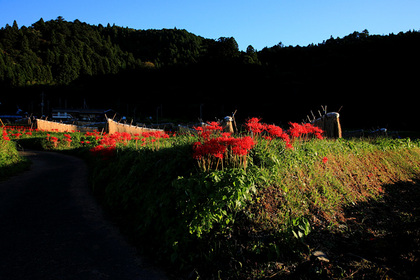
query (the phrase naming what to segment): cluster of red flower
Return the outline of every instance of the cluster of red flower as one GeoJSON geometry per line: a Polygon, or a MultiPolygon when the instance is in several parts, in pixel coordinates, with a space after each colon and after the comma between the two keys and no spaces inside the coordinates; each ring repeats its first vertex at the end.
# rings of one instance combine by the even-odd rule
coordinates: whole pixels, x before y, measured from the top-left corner
{"type": "Polygon", "coordinates": [[[141,133],[142,138],[138,137],[141,135],[138,133],[133,135],[135,136],[134,139],[136,142],[136,150],[138,147],[138,143],[137,145],[138,140],[141,140],[142,142],[141,146],[145,146],[148,144],[152,144],[152,148],[158,148],[158,144],[155,144],[156,142],[159,143],[159,139],[165,139],[169,138],[169,135],[166,133],[162,131],[146,131],[141,133]]]}
{"type": "Polygon", "coordinates": [[[279,138],[283,140],[286,144],[286,147],[291,149],[293,148],[291,144],[290,143],[290,138],[288,134],[280,127],[275,125],[270,125],[259,122],[262,120],[258,118],[250,118],[245,124],[245,128],[250,132],[251,132],[253,136],[259,135],[265,132],[269,135],[265,135],[264,138],[268,140],[272,140],[274,138],[279,138]]]}
{"type": "Polygon", "coordinates": [[[222,131],[223,129],[219,124],[218,122],[207,122],[204,126],[198,127],[194,127],[194,128],[198,133],[201,138],[205,140],[209,140],[212,135],[213,134],[218,131],[222,131]]]}
{"type": "Polygon", "coordinates": [[[79,142],[83,145],[88,145],[92,143],[96,143],[96,141],[100,140],[102,138],[102,134],[96,130],[92,131],[94,132],[85,132],[85,133],[81,139],[83,139],[79,142]],[[93,142],[94,140],[95,142],[93,142]]]}
{"type": "MultiPolygon", "coordinates": [[[[147,138],[153,138],[157,139],[162,138],[169,138],[169,135],[166,133],[162,131],[158,131],[158,130],[156,131],[146,131],[141,133],[142,137],[147,138]]],[[[140,135],[138,134],[137,134],[138,137],[140,135]]],[[[136,136],[136,134],[134,135],[136,136]]]]}
{"type": "Polygon", "coordinates": [[[70,146],[72,141],[71,136],[70,134],[64,134],[65,139],[63,140],[68,143],[69,148],[70,146]]]}
{"type": "MultiPolygon", "coordinates": [[[[60,143],[60,139],[58,137],[52,136],[49,134],[47,134],[46,140],[52,143],[55,148],[57,147],[58,143],[60,143]]],[[[72,141],[71,136],[70,134],[64,134],[64,139],[61,141],[69,143],[68,144],[68,147],[70,147],[72,141]]]]}
{"type": "Polygon", "coordinates": [[[318,127],[312,125],[312,124],[307,123],[300,125],[302,124],[294,123],[289,123],[291,127],[289,130],[289,133],[292,137],[297,138],[303,136],[313,135],[317,138],[319,139],[323,139],[323,130],[318,127]]]}
{"type": "Polygon", "coordinates": [[[209,122],[205,127],[196,127],[194,128],[198,133],[201,140],[194,143],[193,146],[194,150],[193,157],[198,160],[201,160],[203,169],[209,169],[214,163],[211,158],[216,158],[216,170],[220,160],[223,164],[223,159],[228,162],[246,167],[246,156],[248,153],[256,143],[253,138],[248,136],[236,138],[231,136],[231,133],[221,133],[222,127],[216,122],[209,122]]]}
{"type": "Polygon", "coordinates": [[[12,139],[18,139],[23,135],[33,136],[32,135],[32,131],[34,131],[33,129],[21,126],[7,126],[3,127],[3,132],[2,134],[3,140],[8,141],[9,141],[12,139]]]}
{"type": "Polygon", "coordinates": [[[287,149],[293,149],[292,143],[295,139],[303,137],[315,136],[319,139],[323,139],[322,135],[323,131],[321,129],[310,124],[304,124],[290,123],[290,128],[286,131],[279,126],[262,123],[260,118],[250,118],[244,125],[247,131],[251,133],[252,137],[248,136],[238,138],[232,137],[231,133],[222,133],[222,127],[216,122],[209,122],[206,126],[200,127],[194,127],[200,137],[200,141],[193,143],[194,150],[193,157],[202,162],[201,165],[208,169],[215,163],[211,161],[212,158],[217,159],[217,165],[220,160],[224,160],[239,157],[244,158],[243,162],[245,162],[248,153],[256,143],[257,136],[272,141],[275,137],[284,141],[287,149]]]}
{"type": "Polygon", "coordinates": [[[95,156],[101,156],[103,160],[104,160],[108,159],[114,155],[115,151],[115,146],[110,146],[106,147],[102,145],[98,145],[90,149],[90,152],[95,156]]]}
{"type": "Polygon", "coordinates": [[[53,136],[52,135],[52,138],[50,134],[47,134],[47,139],[46,137],[47,141],[48,141],[52,142],[54,147],[56,148],[58,144],[59,140],[58,138],[53,136]]]}
{"type": "Polygon", "coordinates": [[[10,141],[10,137],[8,135],[6,130],[4,129],[2,133],[2,136],[3,140],[8,141],[10,141]]]}
{"type": "Polygon", "coordinates": [[[312,135],[319,139],[323,139],[323,130],[309,123],[303,124],[289,122],[290,127],[286,132],[281,128],[275,125],[271,125],[260,123],[261,119],[255,118],[250,118],[245,124],[245,128],[250,132],[251,132],[253,136],[263,134],[265,131],[268,135],[262,136],[266,139],[271,140],[274,138],[273,137],[282,139],[286,143],[286,147],[290,149],[294,149],[291,143],[291,139],[293,140],[302,136],[307,137],[312,135]]]}
{"type": "Polygon", "coordinates": [[[117,142],[118,143],[122,143],[125,145],[128,143],[126,142],[131,140],[131,134],[125,132],[119,133],[121,132],[116,132],[116,133],[105,135],[100,139],[99,145],[95,146],[89,150],[95,155],[99,155],[103,157],[103,159],[107,159],[109,158],[114,154],[117,142]]]}
{"type": "Polygon", "coordinates": [[[223,135],[225,136],[212,138],[207,140],[203,142],[194,142],[194,152],[193,157],[196,159],[201,159],[202,157],[210,155],[221,159],[228,155],[228,151],[230,151],[232,155],[243,156],[247,155],[249,151],[256,143],[251,137],[247,136],[239,138],[229,137],[227,135],[223,135]]]}
{"type": "Polygon", "coordinates": [[[112,134],[104,135],[100,141],[100,145],[107,146],[116,146],[117,143],[126,143],[131,140],[131,134],[125,132],[119,133],[121,132],[116,132],[112,134]]]}
{"type": "MultiPolygon", "coordinates": [[[[98,145],[90,149],[93,154],[102,156],[105,159],[110,158],[114,153],[117,144],[121,143],[126,146],[130,140],[134,139],[136,142],[136,149],[137,147],[137,141],[139,140],[143,141],[142,146],[145,146],[148,142],[152,143],[156,142],[159,138],[169,138],[169,135],[161,131],[149,131],[141,133],[142,138],[140,138],[140,134],[135,134],[133,139],[131,134],[124,132],[115,132],[115,133],[101,136],[96,133],[85,134],[85,136],[96,136],[95,140],[100,140],[98,145]]],[[[88,144],[88,141],[84,141],[84,143],[88,144]]]]}

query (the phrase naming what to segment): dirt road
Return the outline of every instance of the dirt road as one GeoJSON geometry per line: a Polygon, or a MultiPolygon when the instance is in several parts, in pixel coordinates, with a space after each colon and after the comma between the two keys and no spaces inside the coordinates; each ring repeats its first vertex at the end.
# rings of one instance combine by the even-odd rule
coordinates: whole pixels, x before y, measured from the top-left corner
{"type": "Polygon", "coordinates": [[[55,153],[33,151],[22,153],[33,162],[30,170],[4,182],[0,182],[0,280],[25,279],[76,279],[80,280],[85,279],[93,280],[102,279],[166,279],[165,275],[151,266],[137,256],[135,250],[127,244],[113,225],[105,219],[101,209],[91,195],[87,182],[87,170],[83,161],[77,158],[55,153]]]}

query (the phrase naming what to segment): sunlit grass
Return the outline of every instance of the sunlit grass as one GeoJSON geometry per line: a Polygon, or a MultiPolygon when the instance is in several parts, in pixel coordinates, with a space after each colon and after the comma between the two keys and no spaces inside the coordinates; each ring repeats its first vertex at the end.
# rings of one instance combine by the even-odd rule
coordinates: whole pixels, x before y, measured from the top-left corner
{"type": "Polygon", "coordinates": [[[21,157],[20,157],[16,148],[16,143],[10,141],[8,136],[4,134],[4,130],[0,127],[0,181],[5,179],[23,170],[28,167],[29,163],[28,161],[21,157]]]}
{"type": "MultiPolygon", "coordinates": [[[[305,236],[315,229],[340,230],[344,222],[343,208],[366,201],[380,199],[384,193],[384,186],[418,177],[420,173],[420,142],[407,139],[376,138],[372,139],[321,139],[314,137],[276,137],[246,132],[239,135],[223,135],[218,130],[212,141],[196,133],[180,135],[137,135],[70,132],[66,133],[8,130],[8,135],[12,140],[35,139],[44,149],[62,151],[80,150],[91,157],[92,169],[92,185],[96,194],[101,196],[106,206],[120,217],[135,241],[148,240],[148,244],[142,244],[166,261],[185,270],[195,269],[214,276],[215,271],[222,271],[226,276],[241,271],[238,264],[247,261],[269,262],[284,258],[288,255],[299,255],[303,247],[305,236]],[[226,139],[243,139],[251,136],[254,144],[245,150],[240,161],[236,160],[226,139]],[[210,163],[204,166],[197,154],[197,141],[210,147],[205,152],[198,150],[210,163]],[[214,142],[219,145],[210,146],[214,142]]],[[[243,273],[250,268],[242,268],[243,273]]]]}

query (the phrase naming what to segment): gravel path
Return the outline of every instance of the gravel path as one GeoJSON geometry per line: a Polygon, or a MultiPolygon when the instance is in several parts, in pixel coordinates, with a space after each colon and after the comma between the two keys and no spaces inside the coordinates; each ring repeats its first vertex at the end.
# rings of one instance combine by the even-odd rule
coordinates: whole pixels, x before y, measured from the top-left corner
{"type": "Polygon", "coordinates": [[[87,181],[87,169],[83,161],[74,157],[56,153],[33,151],[27,151],[21,153],[32,161],[31,169],[0,184],[0,280],[25,279],[52,279],[56,280],[67,279],[89,280],[104,279],[166,279],[165,275],[138,257],[135,250],[127,244],[114,226],[105,219],[100,207],[90,193],[87,181]]]}

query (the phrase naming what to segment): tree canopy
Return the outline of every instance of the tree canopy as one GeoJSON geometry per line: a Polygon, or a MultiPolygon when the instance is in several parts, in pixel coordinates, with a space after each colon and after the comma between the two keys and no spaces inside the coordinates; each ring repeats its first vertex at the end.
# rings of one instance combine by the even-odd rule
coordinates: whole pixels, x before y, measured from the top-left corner
{"type": "Polygon", "coordinates": [[[237,44],[234,38],[221,38],[217,40],[205,39],[183,30],[175,29],[151,30],[137,30],[108,24],[107,27],[90,25],[79,21],[67,22],[61,17],[56,18],[58,19],[45,22],[42,18],[31,26],[19,28],[16,21],[10,26],[0,29],[0,82],[15,86],[20,86],[36,84],[68,84],[82,76],[92,76],[104,74],[115,74],[124,70],[131,70],[146,67],[158,67],[172,65],[187,65],[198,62],[208,53],[225,58],[230,56],[235,57],[239,53],[237,44]]]}

